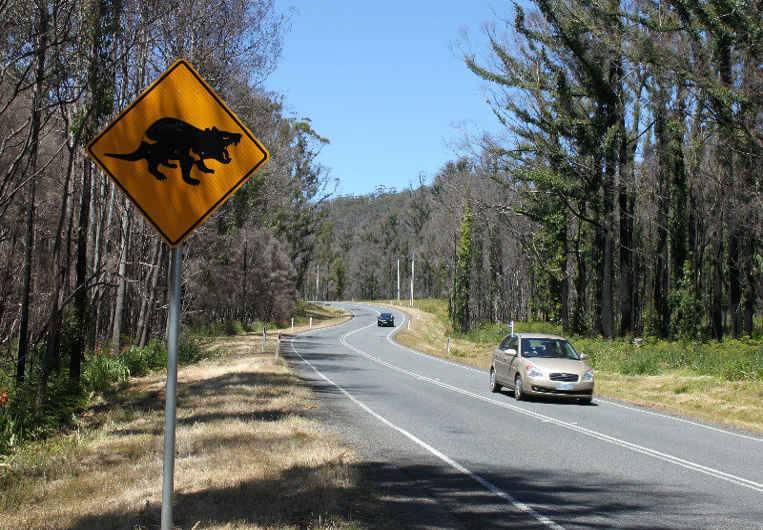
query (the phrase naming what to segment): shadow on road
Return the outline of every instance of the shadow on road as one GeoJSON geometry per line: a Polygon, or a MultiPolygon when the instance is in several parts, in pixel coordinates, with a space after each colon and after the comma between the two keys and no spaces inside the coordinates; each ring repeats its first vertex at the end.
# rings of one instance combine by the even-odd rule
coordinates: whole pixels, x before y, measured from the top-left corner
{"type": "MultiPolygon", "coordinates": [[[[330,527],[333,520],[349,521],[368,528],[542,528],[541,524],[482,488],[469,478],[438,466],[422,465],[397,466],[379,461],[353,465],[354,485],[329,491],[318,478],[321,474],[334,472],[331,464],[318,467],[292,467],[277,477],[240,483],[230,487],[175,494],[175,525],[184,528],[205,528],[209,526],[248,525],[307,528],[330,527]],[[327,506],[326,499],[338,500],[327,506]]],[[[589,528],[610,528],[622,524],[622,518],[628,516],[628,528],[655,528],[654,522],[641,526],[637,522],[639,512],[658,510],[676,514],[686,502],[680,495],[666,496],[664,492],[645,493],[643,484],[597,482],[595,477],[577,478],[535,473],[531,480],[517,470],[482,474],[490,482],[512,482],[511,495],[531,504],[540,512],[560,524],[574,522],[589,528]],[[638,490],[633,501],[625,503],[608,501],[610,491],[638,490]]],[[[155,528],[159,520],[159,505],[148,505],[144,509],[130,512],[117,511],[79,520],[71,528],[75,530],[155,528]]]]}

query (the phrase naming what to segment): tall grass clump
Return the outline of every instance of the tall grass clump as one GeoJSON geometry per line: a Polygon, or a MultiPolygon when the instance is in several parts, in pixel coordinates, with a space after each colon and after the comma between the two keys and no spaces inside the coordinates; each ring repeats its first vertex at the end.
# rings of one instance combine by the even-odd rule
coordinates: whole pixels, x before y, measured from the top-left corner
{"type": "Polygon", "coordinates": [[[85,388],[94,392],[105,392],[110,389],[114,384],[126,382],[130,376],[130,371],[124,359],[120,356],[116,356],[108,354],[96,354],[87,358],[82,370],[82,382],[85,388]]]}
{"type": "Polygon", "coordinates": [[[226,319],[223,326],[223,333],[226,335],[239,335],[245,332],[244,326],[240,320],[230,319],[226,319]]]}
{"type": "Polygon", "coordinates": [[[141,376],[153,370],[164,368],[167,362],[167,352],[163,343],[156,341],[152,341],[146,346],[143,347],[132,345],[119,355],[119,359],[123,362],[128,369],[131,376],[141,376]]]}

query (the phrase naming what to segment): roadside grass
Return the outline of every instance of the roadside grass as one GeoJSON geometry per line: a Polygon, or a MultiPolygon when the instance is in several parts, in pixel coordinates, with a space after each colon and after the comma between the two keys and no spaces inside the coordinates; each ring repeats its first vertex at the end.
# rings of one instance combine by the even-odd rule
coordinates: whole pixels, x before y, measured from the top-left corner
{"type": "MultiPolygon", "coordinates": [[[[179,368],[175,514],[176,526],[186,528],[361,528],[354,517],[370,510],[368,485],[358,483],[356,456],[310,414],[316,403],[313,393],[274,355],[275,339],[271,336],[260,353],[261,343],[250,334],[218,338],[206,346],[215,353],[209,359],[179,368]]],[[[21,445],[0,469],[0,528],[146,529],[158,527],[161,492],[164,372],[156,371],[127,382],[122,392],[103,398],[77,419],[76,427],[67,434],[21,445]]],[[[323,320],[325,326],[342,318],[323,320]]]]}
{"type": "MultiPolygon", "coordinates": [[[[763,346],[761,337],[719,342],[691,342],[665,341],[647,337],[639,345],[623,340],[607,341],[599,338],[569,337],[577,350],[587,354],[591,365],[596,369],[596,394],[717,424],[763,433],[763,346]]],[[[447,300],[426,299],[415,302],[414,308],[394,300],[381,302],[405,311],[411,318],[411,328],[404,327],[395,337],[400,343],[422,352],[471,365],[485,370],[489,368],[492,351],[508,331],[507,325],[493,324],[479,327],[465,334],[454,333],[447,318],[447,300]],[[451,336],[451,353],[446,352],[448,336],[451,336]]],[[[560,326],[543,322],[515,322],[515,331],[563,334],[560,326]]]]}
{"type": "MultiPolygon", "coordinates": [[[[244,322],[234,319],[228,319],[216,322],[195,325],[192,330],[195,335],[202,337],[215,337],[223,335],[235,335],[249,333],[262,333],[263,328],[269,331],[291,330],[291,318],[286,320],[268,322],[259,320],[244,322]]],[[[299,301],[293,316],[294,328],[307,329],[311,317],[315,323],[328,321],[333,319],[342,318],[344,312],[338,309],[309,302],[299,301]]]]}

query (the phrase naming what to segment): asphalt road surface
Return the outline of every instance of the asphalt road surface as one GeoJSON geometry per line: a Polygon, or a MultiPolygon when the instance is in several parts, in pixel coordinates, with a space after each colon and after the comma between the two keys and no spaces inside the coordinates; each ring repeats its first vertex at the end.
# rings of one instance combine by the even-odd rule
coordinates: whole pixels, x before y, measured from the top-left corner
{"type": "Polygon", "coordinates": [[[729,528],[763,528],[763,439],[597,398],[591,406],[550,401],[516,402],[509,392],[494,394],[489,391],[486,372],[421,354],[393,342],[394,331],[406,325],[405,314],[393,310],[398,328],[378,328],[375,321],[380,307],[350,303],[340,305],[355,317],[341,326],[317,330],[295,338],[285,349],[288,359],[321,396],[321,413],[363,457],[362,472],[384,492],[384,501],[397,510],[400,528],[729,528]]]}

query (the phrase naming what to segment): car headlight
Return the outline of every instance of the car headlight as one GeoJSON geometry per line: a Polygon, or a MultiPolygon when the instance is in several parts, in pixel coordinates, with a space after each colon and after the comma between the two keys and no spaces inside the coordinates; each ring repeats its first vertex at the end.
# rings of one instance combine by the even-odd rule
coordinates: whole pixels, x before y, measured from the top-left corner
{"type": "Polygon", "coordinates": [[[534,366],[529,368],[527,373],[528,377],[533,378],[542,378],[545,376],[544,372],[537,367],[534,366]]]}
{"type": "Polygon", "coordinates": [[[588,369],[584,374],[582,378],[583,383],[584,382],[592,382],[594,379],[594,373],[592,369],[588,369]]]}

